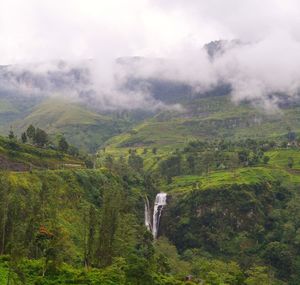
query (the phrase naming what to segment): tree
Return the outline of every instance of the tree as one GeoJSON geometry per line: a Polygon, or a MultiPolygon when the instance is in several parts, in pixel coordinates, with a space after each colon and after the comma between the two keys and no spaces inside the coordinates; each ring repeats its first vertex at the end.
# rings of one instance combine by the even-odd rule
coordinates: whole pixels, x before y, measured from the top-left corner
{"type": "Polygon", "coordinates": [[[245,283],[247,285],[258,285],[256,284],[264,285],[268,285],[272,284],[272,280],[271,280],[267,271],[267,268],[262,266],[256,266],[247,271],[247,273],[248,277],[246,278],[245,283]]]}
{"type": "Polygon", "coordinates": [[[196,164],[194,155],[189,155],[186,160],[187,160],[188,167],[190,171],[191,174],[195,173],[195,166],[196,164]]]}
{"type": "Polygon", "coordinates": [[[114,159],[112,155],[107,155],[105,158],[104,164],[105,166],[106,167],[110,169],[112,168],[114,163],[114,159]]]}
{"type": "Polygon", "coordinates": [[[173,155],[161,162],[160,166],[159,164],[159,169],[162,176],[164,176],[168,179],[181,174],[181,156],[179,155],[173,155]]]}
{"type": "Polygon", "coordinates": [[[294,163],[294,161],[292,157],[288,157],[288,167],[291,168],[293,167],[294,163]]]}
{"type": "Polygon", "coordinates": [[[137,171],[142,171],[143,169],[143,159],[139,156],[134,153],[132,153],[128,158],[128,165],[133,169],[137,171]]]}
{"type": "Polygon", "coordinates": [[[101,219],[100,226],[100,233],[97,251],[97,262],[98,266],[103,267],[108,266],[112,264],[113,254],[113,242],[115,238],[115,234],[117,229],[119,215],[121,203],[121,195],[120,191],[117,187],[109,188],[104,189],[103,198],[103,202],[101,219]]]}
{"type": "Polygon", "coordinates": [[[249,151],[245,150],[242,150],[238,152],[238,156],[240,163],[241,161],[244,165],[248,165],[249,155],[249,151]]]}
{"type": "MultiPolygon", "coordinates": [[[[11,127],[8,137],[9,139],[9,143],[8,141],[7,145],[9,149],[14,151],[18,150],[19,147],[16,139],[16,136],[15,136],[13,131],[11,127]]],[[[14,154],[12,153],[11,153],[12,155],[14,154]]]]}
{"type": "Polygon", "coordinates": [[[287,138],[289,142],[291,142],[295,140],[296,140],[297,136],[295,132],[294,132],[289,129],[289,131],[287,135],[287,138]]]}
{"type": "Polygon", "coordinates": [[[69,154],[73,156],[78,156],[79,155],[79,151],[78,148],[75,147],[71,145],[70,147],[69,145],[68,152],[69,154]]]}
{"type": "Polygon", "coordinates": [[[39,128],[37,128],[35,132],[35,135],[33,139],[34,143],[41,147],[43,147],[48,141],[48,137],[47,133],[43,130],[39,128]]]}
{"type": "Polygon", "coordinates": [[[68,148],[69,150],[69,145],[65,138],[65,137],[62,136],[59,140],[58,145],[58,149],[63,152],[67,152],[68,148]]]}
{"type": "Polygon", "coordinates": [[[267,263],[271,265],[277,269],[279,279],[280,278],[286,278],[291,275],[293,268],[293,257],[287,245],[279,242],[270,242],[266,247],[265,251],[263,255],[267,263]]]}
{"type": "Polygon", "coordinates": [[[11,128],[9,132],[8,138],[11,140],[15,139],[15,136],[13,131],[12,128],[11,128]]]}
{"type": "Polygon", "coordinates": [[[27,137],[33,141],[35,136],[36,131],[33,125],[30,125],[27,129],[26,131],[27,137]]]}
{"type": "Polygon", "coordinates": [[[94,167],[94,162],[91,157],[87,157],[84,162],[85,162],[86,167],[90,169],[93,169],[94,167]]]}
{"type": "Polygon", "coordinates": [[[7,180],[4,174],[0,174],[0,253],[1,255],[5,253],[5,247],[7,243],[6,238],[7,234],[8,234],[6,229],[7,225],[8,214],[9,200],[9,185],[7,180]]]}
{"type": "Polygon", "coordinates": [[[26,143],[27,141],[27,137],[26,132],[23,132],[21,136],[22,143],[26,143]]]}
{"type": "Polygon", "coordinates": [[[268,164],[268,163],[270,159],[270,157],[268,156],[264,156],[263,159],[264,164],[268,164]]]}
{"type": "Polygon", "coordinates": [[[96,228],[98,221],[97,222],[97,217],[96,208],[92,205],[91,204],[89,211],[88,224],[88,228],[87,239],[85,247],[85,264],[86,266],[90,266],[92,262],[92,258],[94,255],[95,238],[96,234],[96,228]]]}

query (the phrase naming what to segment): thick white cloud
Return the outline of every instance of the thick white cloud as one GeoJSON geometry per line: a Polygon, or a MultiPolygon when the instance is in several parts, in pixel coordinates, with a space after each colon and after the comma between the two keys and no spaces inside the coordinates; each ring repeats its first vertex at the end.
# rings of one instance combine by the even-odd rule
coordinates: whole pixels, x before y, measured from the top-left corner
{"type": "Polygon", "coordinates": [[[0,0],[0,63],[5,64],[23,61],[41,61],[60,58],[80,58],[108,56],[112,58],[140,53],[149,54],[158,54],[163,50],[167,50],[177,45],[189,32],[189,25],[185,18],[179,21],[180,11],[168,12],[162,9],[150,1],[140,0],[132,0],[128,1],[116,0],[105,1],[101,0],[53,0],[49,1],[25,0],[12,0],[8,1],[0,0]]]}
{"type": "Polygon", "coordinates": [[[11,64],[31,62],[43,62],[55,59],[74,60],[93,58],[93,81],[101,100],[107,101],[108,96],[114,104],[125,101],[127,105],[142,105],[143,100],[149,98],[140,94],[132,95],[120,94],[115,87],[117,74],[119,79],[125,78],[128,72],[141,76],[157,76],[168,79],[189,82],[199,90],[209,88],[221,80],[231,83],[233,87],[233,96],[234,100],[247,99],[258,99],[267,100],[269,93],[284,92],[293,97],[299,89],[300,75],[300,2],[295,0],[177,0],[27,0],[0,0],[0,64],[11,64]],[[248,44],[229,49],[212,63],[201,48],[207,42],[220,39],[239,39],[248,44]],[[116,71],[115,58],[134,55],[147,57],[164,58],[165,61],[155,64],[135,66],[134,70],[116,71]],[[136,103],[130,104],[134,96],[136,103]]]}

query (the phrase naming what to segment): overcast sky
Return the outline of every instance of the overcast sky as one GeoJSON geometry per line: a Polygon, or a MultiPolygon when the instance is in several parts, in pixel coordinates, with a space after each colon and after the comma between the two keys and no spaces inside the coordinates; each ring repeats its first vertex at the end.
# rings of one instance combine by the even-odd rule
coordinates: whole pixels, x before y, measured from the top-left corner
{"type": "Polygon", "coordinates": [[[296,39],[300,38],[300,2],[296,0],[196,0],[33,0],[0,0],[0,64],[34,61],[41,61],[60,58],[85,58],[94,57],[100,54],[112,57],[131,55],[154,56],[166,56],[188,46],[201,46],[205,43],[213,40],[238,38],[247,41],[255,41],[260,40],[278,32],[283,32],[296,39]]]}
{"type": "MultiPolygon", "coordinates": [[[[0,0],[0,64],[9,64],[46,61],[56,59],[75,60],[93,58],[98,64],[97,77],[105,78],[99,83],[111,89],[113,74],[111,63],[116,57],[139,55],[137,56],[170,58],[173,62],[168,68],[164,66],[162,70],[150,70],[169,79],[189,81],[201,88],[211,87],[220,80],[229,81],[233,86],[233,99],[265,97],[271,92],[286,92],[292,96],[299,90],[300,74],[300,0],[294,0],[6,0],[0,0]],[[238,39],[250,44],[242,47],[231,49],[213,63],[200,50],[204,43],[220,39],[238,39]]],[[[138,72],[146,73],[144,69],[138,72]]]]}

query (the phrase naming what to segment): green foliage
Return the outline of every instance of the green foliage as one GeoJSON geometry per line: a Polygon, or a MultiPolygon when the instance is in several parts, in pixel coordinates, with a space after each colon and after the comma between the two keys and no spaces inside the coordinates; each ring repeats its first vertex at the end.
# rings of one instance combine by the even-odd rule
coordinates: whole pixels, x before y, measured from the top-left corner
{"type": "Polygon", "coordinates": [[[278,242],[272,242],[267,245],[264,253],[264,257],[268,264],[269,264],[275,267],[278,271],[278,277],[281,278],[287,278],[291,276],[293,265],[292,267],[293,261],[293,257],[292,253],[289,248],[288,245],[278,242]]]}
{"type": "MultiPolygon", "coordinates": [[[[11,172],[1,173],[0,186],[0,254],[9,254],[9,260],[0,262],[0,269],[6,278],[27,284],[182,284],[231,284],[235,285],[260,284],[278,284],[276,278],[288,284],[296,284],[299,280],[299,241],[300,223],[299,196],[295,190],[300,181],[297,169],[297,149],[281,149],[272,142],[264,141],[244,140],[235,142],[223,141],[192,141],[183,149],[177,149],[169,154],[160,149],[155,154],[149,151],[131,149],[126,160],[125,156],[116,157],[103,151],[97,154],[97,160],[92,156],[87,156],[85,160],[90,160],[90,168],[102,166],[101,170],[86,170],[36,171],[19,173],[11,172]],[[162,213],[160,229],[162,237],[155,241],[143,225],[144,212],[143,197],[148,196],[152,206],[157,191],[165,191],[169,193],[168,204],[162,213]],[[153,156],[160,159],[151,174],[142,168],[153,156]],[[283,153],[295,158],[295,166],[291,170],[283,153]]],[[[18,157],[24,153],[37,152],[42,160],[46,159],[46,155],[55,152],[17,143],[17,150],[11,153],[18,157]]],[[[9,142],[4,139],[2,151],[6,151],[9,142]]],[[[61,154],[60,160],[68,159],[67,154],[61,154]]]]}
{"type": "Polygon", "coordinates": [[[23,132],[21,136],[22,143],[26,143],[27,141],[27,137],[26,132],[23,132]]]}
{"type": "Polygon", "coordinates": [[[128,188],[126,196],[123,187],[123,181],[106,170],[98,171],[49,171],[26,173],[1,173],[0,186],[0,234],[1,254],[10,254],[10,259],[0,263],[0,270],[4,272],[3,277],[3,282],[7,282],[7,278],[16,283],[25,282],[25,284],[168,284],[182,284],[173,277],[168,277],[159,272],[156,262],[152,236],[137,220],[136,209],[140,208],[139,203],[143,203],[139,191],[128,191],[139,181],[131,182],[127,179],[125,186],[128,188]],[[85,271],[81,265],[87,266],[85,271]],[[95,266],[104,268],[99,270],[95,266]]]}
{"type": "Polygon", "coordinates": [[[205,281],[205,284],[217,285],[220,284],[230,284],[234,285],[241,284],[243,279],[243,273],[241,269],[237,263],[233,262],[226,263],[219,260],[211,260],[203,258],[197,258],[193,260],[193,264],[192,273],[200,279],[205,281]]]}
{"type": "Polygon", "coordinates": [[[58,148],[60,151],[67,152],[69,148],[69,145],[65,138],[65,137],[62,136],[59,140],[58,144],[58,148]]]}
{"type": "Polygon", "coordinates": [[[162,111],[155,116],[138,124],[135,128],[135,132],[131,132],[123,133],[109,140],[107,148],[108,152],[122,154],[126,153],[128,147],[139,149],[146,147],[163,149],[169,153],[176,148],[184,147],[187,142],[199,139],[207,141],[212,141],[217,139],[224,140],[238,141],[242,138],[249,138],[253,140],[265,140],[263,139],[275,140],[281,143],[284,141],[286,147],[289,140],[290,144],[295,144],[300,127],[297,117],[299,112],[299,106],[292,105],[283,109],[281,115],[275,114],[267,114],[260,109],[254,107],[250,104],[244,103],[236,105],[232,103],[230,96],[215,96],[211,95],[202,97],[189,98],[180,103],[182,104],[184,111],[178,112],[174,111],[170,112],[166,111],[162,111]],[[291,132],[291,125],[293,129],[291,132]]]}
{"type": "MultiPolygon", "coordinates": [[[[6,116],[0,114],[0,132],[7,133],[10,125],[13,125],[17,134],[21,134],[22,131],[30,125],[43,129],[49,134],[49,138],[52,139],[59,133],[63,133],[67,141],[81,150],[90,152],[94,152],[108,140],[113,136],[119,134],[134,123],[136,119],[130,116],[125,118],[122,116],[116,116],[114,112],[110,114],[99,114],[94,108],[90,108],[85,105],[67,101],[58,98],[52,99],[43,99],[35,103],[35,108],[28,107],[23,110],[20,106],[18,113],[7,120],[11,123],[2,124],[6,116]]],[[[17,105],[16,97],[12,102],[13,106],[17,105]]],[[[30,137],[27,132],[28,139],[32,141],[34,136],[30,137]]]]}
{"type": "Polygon", "coordinates": [[[288,162],[287,166],[290,168],[293,168],[294,162],[293,158],[292,157],[288,157],[288,162]]]}
{"type": "Polygon", "coordinates": [[[26,133],[29,139],[31,139],[33,141],[36,133],[36,129],[35,128],[32,124],[27,128],[26,133]]]}
{"type": "Polygon", "coordinates": [[[19,143],[15,140],[10,140],[0,137],[0,169],[19,171],[34,169],[56,169],[64,167],[77,167],[82,168],[84,163],[79,158],[75,158],[65,154],[62,158],[57,151],[50,149],[46,149],[37,147],[27,144],[23,144],[19,143]]]}
{"type": "Polygon", "coordinates": [[[247,277],[245,281],[245,284],[248,285],[257,285],[255,284],[267,285],[272,284],[272,281],[270,276],[267,271],[267,268],[261,266],[257,266],[252,268],[251,268],[245,273],[247,273],[247,277]]]}
{"type": "Polygon", "coordinates": [[[11,140],[15,139],[15,137],[14,133],[12,129],[10,129],[9,133],[8,138],[11,140]]]}
{"type": "Polygon", "coordinates": [[[92,157],[91,156],[87,156],[89,157],[86,157],[84,162],[86,167],[90,169],[94,168],[94,162],[92,157]]]}
{"type": "Polygon", "coordinates": [[[264,156],[263,159],[264,164],[268,164],[268,163],[270,159],[270,157],[268,156],[264,156]]]}
{"type": "Polygon", "coordinates": [[[181,173],[181,157],[177,155],[172,155],[172,156],[160,163],[160,173],[168,179],[168,181],[174,176],[179,176],[181,173]]]}
{"type": "Polygon", "coordinates": [[[46,132],[43,130],[39,128],[38,127],[35,131],[35,134],[33,138],[33,142],[37,145],[41,147],[42,147],[47,144],[48,140],[48,136],[46,132]]]}
{"type": "Polygon", "coordinates": [[[143,159],[139,156],[134,153],[131,153],[129,157],[128,158],[128,165],[133,169],[136,171],[140,171],[139,172],[143,170],[143,159]]]}
{"type": "Polygon", "coordinates": [[[121,194],[119,189],[117,185],[109,189],[104,189],[103,197],[101,218],[100,225],[100,234],[97,251],[97,262],[98,266],[103,267],[107,267],[105,266],[111,265],[113,256],[113,241],[114,241],[118,223],[120,208],[121,210],[121,194]]]}

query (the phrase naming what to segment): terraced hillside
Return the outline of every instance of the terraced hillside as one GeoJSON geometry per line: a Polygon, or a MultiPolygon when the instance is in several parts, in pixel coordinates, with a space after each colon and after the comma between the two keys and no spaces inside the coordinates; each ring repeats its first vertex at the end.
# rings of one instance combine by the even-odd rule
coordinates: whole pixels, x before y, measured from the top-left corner
{"type": "Polygon", "coordinates": [[[218,139],[231,140],[238,140],[246,138],[263,139],[263,138],[278,139],[286,138],[288,132],[294,132],[298,133],[300,130],[300,109],[298,104],[294,103],[284,107],[279,110],[265,110],[246,102],[238,104],[233,103],[228,95],[222,96],[205,96],[192,99],[193,100],[182,101],[182,111],[163,111],[151,118],[139,124],[129,131],[114,137],[106,143],[106,152],[115,155],[127,155],[130,149],[136,149],[139,154],[143,153],[145,148],[151,151],[153,148],[157,149],[158,157],[164,155],[174,149],[183,147],[186,143],[197,139],[204,140],[214,140],[218,139]]]}

